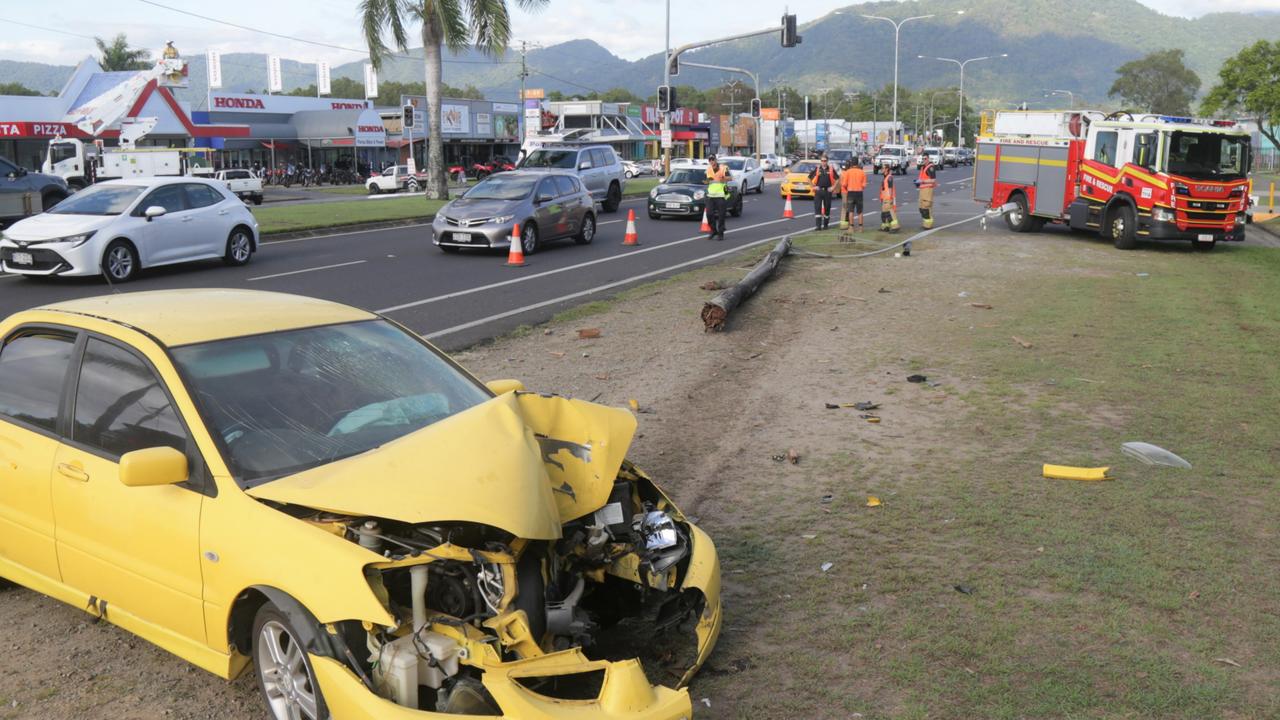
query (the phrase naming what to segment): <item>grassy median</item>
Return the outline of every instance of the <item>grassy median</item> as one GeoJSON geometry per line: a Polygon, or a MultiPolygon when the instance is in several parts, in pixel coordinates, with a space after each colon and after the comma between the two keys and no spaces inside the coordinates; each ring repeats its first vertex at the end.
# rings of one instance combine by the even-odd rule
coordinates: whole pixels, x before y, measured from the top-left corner
{"type": "Polygon", "coordinates": [[[444,205],[444,201],[425,199],[420,196],[410,197],[291,205],[276,207],[255,207],[253,211],[259,222],[262,234],[267,235],[373,222],[413,219],[428,220],[444,205]]]}

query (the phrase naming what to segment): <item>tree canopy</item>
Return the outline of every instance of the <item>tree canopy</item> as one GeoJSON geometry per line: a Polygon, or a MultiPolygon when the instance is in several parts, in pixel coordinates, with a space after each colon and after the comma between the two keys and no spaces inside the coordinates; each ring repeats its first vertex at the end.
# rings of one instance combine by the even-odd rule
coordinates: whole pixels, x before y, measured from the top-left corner
{"type": "Polygon", "coordinates": [[[1197,74],[1186,66],[1183,49],[1172,49],[1152,53],[1142,58],[1124,64],[1116,70],[1118,76],[1109,91],[1109,97],[1119,97],[1132,109],[1170,115],[1190,115],[1191,104],[1202,83],[1197,74]]]}
{"type": "Polygon", "coordinates": [[[5,83],[0,83],[0,96],[37,96],[42,94],[18,82],[7,82],[5,83]]]}
{"type": "Polygon", "coordinates": [[[1280,51],[1280,40],[1274,43],[1262,40],[1247,48],[1225,62],[1219,72],[1219,83],[1210,90],[1203,102],[1202,109],[1207,115],[1225,111],[1245,115],[1257,121],[1260,130],[1276,147],[1280,147],[1280,51]]]}
{"type": "Polygon", "coordinates": [[[152,65],[150,54],[147,50],[130,48],[125,33],[119,33],[108,42],[100,37],[95,37],[95,43],[101,55],[99,62],[104,71],[118,71],[141,70],[146,69],[152,65]]]}

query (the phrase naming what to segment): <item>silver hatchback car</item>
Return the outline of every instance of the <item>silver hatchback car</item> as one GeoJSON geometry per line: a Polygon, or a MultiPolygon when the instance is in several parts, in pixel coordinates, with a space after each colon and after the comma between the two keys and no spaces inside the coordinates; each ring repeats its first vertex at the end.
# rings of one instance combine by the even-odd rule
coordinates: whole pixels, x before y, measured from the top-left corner
{"type": "Polygon", "coordinates": [[[578,244],[589,244],[596,234],[595,204],[577,176],[570,172],[528,172],[516,170],[489,176],[443,207],[436,215],[432,225],[433,243],[445,252],[455,252],[462,248],[509,248],[514,226],[518,223],[524,254],[532,254],[546,242],[571,236],[578,244]]]}

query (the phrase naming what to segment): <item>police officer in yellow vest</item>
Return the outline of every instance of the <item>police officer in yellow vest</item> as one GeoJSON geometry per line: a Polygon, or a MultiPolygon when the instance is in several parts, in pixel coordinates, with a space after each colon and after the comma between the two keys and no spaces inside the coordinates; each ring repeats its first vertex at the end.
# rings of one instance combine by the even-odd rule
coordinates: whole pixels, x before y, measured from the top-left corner
{"type": "Polygon", "coordinates": [[[709,164],[706,174],[707,188],[706,194],[707,200],[707,212],[711,230],[708,239],[724,239],[726,213],[729,193],[728,188],[729,173],[728,168],[718,163],[715,154],[708,156],[709,164]]]}
{"type": "Polygon", "coordinates": [[[933,219],[931,213],[934,191],[937,184],[936,179],[937,175],[936,166],[932,163],[931,156],[926,153],[924,164],[920,167],[918,177],[915,182],[916,187],[919,188],[919,209],[922,219],[922,225],[925,230],[933,227],[933,219]]]}
{"type": "Polygon", "coordinates": [[[896,193],[893,182],[893,170],[890,163],[887,159],[881,167],[882,177],[880,193],[882,222],[879,230],[895,233],[901,228],[896,213],[896,193]]]}

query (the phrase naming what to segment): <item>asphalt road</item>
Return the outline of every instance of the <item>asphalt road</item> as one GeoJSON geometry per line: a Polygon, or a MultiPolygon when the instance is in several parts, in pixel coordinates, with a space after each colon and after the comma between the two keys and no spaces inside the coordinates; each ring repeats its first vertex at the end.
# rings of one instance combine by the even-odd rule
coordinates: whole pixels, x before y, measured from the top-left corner
{"type": "MultiPolygon", "coordinates": [[[[573,305],[603,297],[637,283],[664,277],[726,256],[747,247],[776,241],[786,234],[814,228],[811,201],[794,202],[795,220],[781,219],[783,204],[775,182],[767,185],[763,194],[746,197],[742,217],[729,219],[726,241],[707,241],[694,220],[648,220],[643,197],[625,200],[619,213],[600,215],[598,233],[592,245],[580,246],[567,239],[545,246],[518,269],[505,266],[505,254],[472,252],[445,254],[430,244],[429,226],[410,226],[265,243],[248,266],[232,269],[216,261],[147,270],[134,282],[113,289],[120,292],[203,287],[246,288],[294,293],[324,298],[387,314],[447,349],[459,348],[523,325],[540,322],[573,305]],[[627,209],[636,209],[640,247],[622,246],[627,209]]],[[[0,317],[22,309],[68,299],[107,294],[114,291],[100,278],[34,279],[0,275],[0,317]]],[[[934,204],[939,226],[978,215],[981,209],[970,197],[971,167],[942,170],[934,204]]],[[[919,229],[914,173],[896,178],[904,236],[919,229]]],[[[870,186],[867,192],[867,225],[879,226],[878,203],[870,186]]],[[[878,176],[868,182],[878,188],[878,176]]]]}

